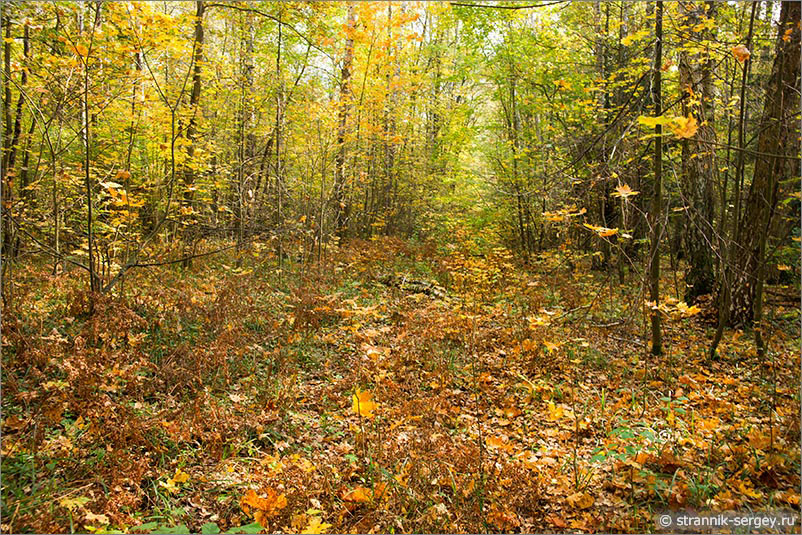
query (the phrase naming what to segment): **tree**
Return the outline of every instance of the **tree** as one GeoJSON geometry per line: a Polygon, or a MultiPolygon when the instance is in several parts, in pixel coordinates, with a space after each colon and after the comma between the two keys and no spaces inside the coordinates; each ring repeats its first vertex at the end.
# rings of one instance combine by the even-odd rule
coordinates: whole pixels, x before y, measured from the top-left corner
{"type": "MultiPolygon", "coordinates": [[[[663,130],[662,124],[658,122],[655,126],[652,199],[649,220],[651,232],[650,237],[650,250],[648,262],[649,282],[649,296],[654,308],[651,312],[651,350],[653,355],[662,355],[662,338],[660,313],[657,309],[660,297],[660,255],[659,247],[662,236],[662,188],[663,144],[662,140],[663,130]]],[[[659,0],[656,3],[655,30],[655,45],[652,87],[652,97],[655,117],[659,117],[663,114],[662,105],[662,74],[663,20],[663,2],[659,0]]]]}
{"type": "Polygon", "coordinates": [[[735,246],[739,251],[731,268],[733,281],[730,320],[733,325],[750,325],[753,321],[760,322],[762,309],[762,291],[765,280],[766,255],[767,245],[780,237],[770,235],[773,220],[777,215],[777,204],[782,192],[798,186],[799,166],[799,125],[795,115],[799,110],[800,72],[800,2],[787,1],[782,3],[775,58],[765,92],[765,103],[760,123],[753,175],[745,202],[735,246]]]}
{"type": "Polygon", "coordinates": [[[345,179],[346,145],[345,141],[347,124],[352,100],[352,94],[350,82],[354,52],[354,44],[353,33],[355,29],[355,6],[353,2],[348,2],[347,7],[346,37],[341,69],[338,110],[337,151],[335,165],[334,190],[334,199],[335,209],[334,226],[335,230],[340,237],[344,236],[346,228],[348,212],[348,208],[346,204],[345,179]]]}
{"type": "Polygon", "coordinates": [[[713,189],[717,167],[715,157],[716,134],[714,126],[713,93],[714,60],[710,50],[710,21],[715,21],[716,7],[714,1],[701,5],[694,2],[683,1],[678,4],[683,17],[683,33],[686,37],[679,59],[680,85],[683,93],[682,108],[683,116],[693,118],[699,126],[695,136],[691,139],[682,139],[681,194],[687,216],[685,220],[684,244],[689,268],[685,277],[686,288],[685,301],[692,302],[701,295],[708,294],[713,290],[714,279],[713,243],[713,189]]]}

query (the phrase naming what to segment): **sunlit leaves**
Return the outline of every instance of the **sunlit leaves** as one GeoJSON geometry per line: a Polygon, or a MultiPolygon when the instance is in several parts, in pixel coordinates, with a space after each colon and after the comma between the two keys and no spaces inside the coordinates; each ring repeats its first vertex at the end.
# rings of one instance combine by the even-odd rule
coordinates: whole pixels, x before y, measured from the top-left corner
{"type": "Polygon", "coordinates": [[[627,46],[640,41],[648,37],[650,33],[650,29],[643,29],[631,34],[624,36],[621,40],[621,45],[627,46]]]}
{"type": "Polygon", "coordinates": [[[637,120],[639,124],[645,127],[650,128],[654,128],[659,125],[664,126],[668,125],[672,123],[674,119],[673,117],[665,116],[651,117],[653,116],[639,116],[637,120]]]}
{"type": "Polygon", "coordinates": [[[542,212],[548,222],[563,222],[584,214],[588,211],[584,207],[578,210],[574,207],[569,207],[569,208],[553,211],[542,212]]]}
{"type": "Polygon", "coordinates": [[[563,407],[557,405],[553,402],[549,402],[547,407],[548,413],[547,413],[549,421],[557,421],[563,418],[565,411],[563,407]]]}

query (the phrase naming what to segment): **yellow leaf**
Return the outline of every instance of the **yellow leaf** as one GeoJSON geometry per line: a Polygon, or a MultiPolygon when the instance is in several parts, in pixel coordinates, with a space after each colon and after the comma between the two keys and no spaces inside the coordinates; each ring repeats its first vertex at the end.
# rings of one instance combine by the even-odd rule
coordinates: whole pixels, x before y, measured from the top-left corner
{"type": "Polygon", "coordinates": [[[496,449],[504,451],[509,452],[513,449],[513,445],[505,441],[503,437],[499,436],[491,436],[486,439],[486,444],[488,448],[492,449],[496,449]]]}
{"type": "Polygon", "coordinates": [[[698,124],[696,119],[692,116],[686,117],[677,117],[672,128],[673,133],[678,137],[684,139],[693,137],[698,130],[698,124]]]}
{"type": "Polygon", "coordinates": [[[549,341],[544,341],[543,344],[546,348],[548,352],[548,353],[552,353],[558,349],[559,349],[560,345],[561,344],[551,342],[549,341]]]}
{"type": "Polygon", "coordinates": [[[612,229],[600,226],[590,225],[592,224],[583,223],[583,226],[593,231],[600,237],[607,237],[612,236],[618,233],[618,229],[612,229]]]}
{"type": "Polygon", "coordinates": [[[549,414],[548,418],[552,421],[556,421],[562,418],[564,414],[564,409],[560,406],[556,406],[553,402],[549,402],[548,409],[549,414]]]}
{"type": "Polygon", "coordinates": [[[306,534],[319,534],[326,533],[326,530],[331,527],[331,524],[322,522],[319,517],[314,516],[310,518],[306,527],[301,533],[306,534]]]}
{"type": "Polygon", "coordinates": [[[178,468],[175,473],[172,479],[175,483],[184,483],[188,481],[190,477],[188,473],[184,472],[179,468],[178,468]]]}
{"type": "Polygon", "coordinates": [[[168,479],[166,482],[158,482],[160,483],[158,484],[170,493],[175,493],[179,491],[178,487],[172,479],[168,479]]]}
{"type": "Polygon", "coordinates": [[[365,391],[361,391],[357,388],[355,393],[352,397],[353,402],[352,407],[355,413],[367,418],[372,418],[374,415],[374,411],[378,409],[379,404],[372,400],[372,393],[365,391]]]}
{"type": "Polygon", "coordinates": [[[84,45],[80,44],[76,44],[75,47],[75,52],[81,56],[86,57],[88,54],[88,50],[84,45]]]}
{"type": "Polygon", "coordinates": [[[750,58],[751,53],[747,47],[743,45],[737,45],[731,49],[733,55],[738,62],[742,64],[750,58]]]}
{"type": "Polygon", "coordinates": [[[60,506],[72,511],[77,508],[81,508],[91,500],[87,497],[81,496],[74,498],[62,498],[59,502],[60,506]]]}
{"type": "Polygon", "coordinates": [[[674,119],[673,117],[661,116],[656,117],[644,116],[638,116],[638,123],[646,127],[653,128],[659,125],[667,125],[671,123],[674,119]]]}

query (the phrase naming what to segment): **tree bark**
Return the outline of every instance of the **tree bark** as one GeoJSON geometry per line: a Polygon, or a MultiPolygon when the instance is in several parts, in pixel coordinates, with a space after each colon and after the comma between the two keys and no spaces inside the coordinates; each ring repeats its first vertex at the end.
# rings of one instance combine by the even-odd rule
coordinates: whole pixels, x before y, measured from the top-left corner
{"type": "Polygon", "coordinates": [[[794,115],[799,110],[800,50],[800,2],[788,1],[782,3],[775,57],[770,78],[766,88],[765,104],[760,124],[753,178],[745,201],[743,214],[738,225],[742,230],[737,243],[733,245],[738,251],[730,268],[732,272],[732,296],[730,306],[730,325],[751,325],[754,320],[760,321],[766,247],[776,210],[782,182],[799,175],[799,124],[794,115]]]}
{"type": "MultiPolygon", "coordinates": [[[[659,303],[660,258],[659,253],[659,245],[662,234],[662,125],[658,123],[655,127],[655,139],[653,192],[649,217],[651,230],[649,264],[649,291],[650,299],[656,307],[659,303]]],[[[662,116],[661,71],[662,73],[663,2],[658,0],[656,7],[655,30],[655,52],[652,87],[652,97],[654,105],[654,116],[662,116]]],[[[662,355],[662,345],[661,320],[658,310],[651,310],[651,338],[652,344],[651,351],[653,355],[662,355]]]]}
{"type": "MultiPolygon", "coordinates": [[[[192,111],[186,130],[186,137],[188,141],[187,152],[187,164],[182,174],[186,187],[183,197],[183,205],[185,209],[192,209],[194,194],[195,171],[192,166],[195,152],[195,142],[197,135],[197,127],[199,108],[199,103],[202,87],[202,71],[204,36],[204,28],[203,21],[205,10],[204,0],[196,0],[196,12],[194,25],[193,60],[192,87],[189,104],[192,111]]],[[[184,232],[184,251],[183,256],[187,259],[181,264],[188,268],[191,264],[191,256],[188,249],[189,243],[192,239],[188,232],[184,232]]]]}
{"type": "MultiPolygon", "coordinates": [[[[686,226],[683,239],[689,269],[685,275],[685,301],[692,302],[698,297],[711,292],[714,284],[713,235],[713,186],[716,174],[715,151],[716,134],[713,124],[713,97],[712,78],[714,65],[710,53],[692,54],[683,50],[679,62],[680,84],[683,93],[682,108],[684,117],[693,116],[697,121],[699,128],[694,138],[682,140],[681,190],[687,216],[684,220],[686,226]]],[[[705,16],[703,6],[683,0],[678,6],[689,34],[694,33],[692,29],[705,19],[715,17],[715,3],[709,2],[709,10],[705,16]]],[[[703,29],[694,36],[703,41],[710,39],[709,30],[703,29]]]]}
{"type": "Polygon", "coordinates": [[[351,104],[351,93],[350,82],[354,51],[353,33],[355,25],[355,6],[353,2],[348,2],[346,38],[341,75],[340,91],[338,115],[337,152],[335,163],[334,192],[335,214],[335,231],[340,238],[345,235],[348,215],[348,208],[345,202],[345,163],[346,155],[345,140],[347,123],[351,104]]]}

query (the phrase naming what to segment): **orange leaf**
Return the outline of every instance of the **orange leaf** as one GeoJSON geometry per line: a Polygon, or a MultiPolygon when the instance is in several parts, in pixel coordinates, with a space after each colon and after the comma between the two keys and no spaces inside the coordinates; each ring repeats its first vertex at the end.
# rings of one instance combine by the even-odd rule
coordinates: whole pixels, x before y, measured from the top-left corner
{"type": "Polygon", "coordinates": [[[731,49],[733,55],[736,59],[738,61],[742,64],[751,57],[751,53],[747,47],[743,45],[737,45],[731,49]]]}
{"type": "Polygon", "coordinates": [[[287,500],[285,494],[279,494],[272,489],[267,489],[263,497],[258,495],[253,489],[249,489],[239,502],[244,512],[253,515],[254,519],[263,526],[267,527],[267,519],[278,514],[279,510],[287,506],[287,500]]]}
{"type": "Polygon", "coordinates": [[[362,486],[358,486],[343,495],[343,500],[347,502],[360,503],[365,503],[370,501],[371,497],[370,490],[362,486]]]}

